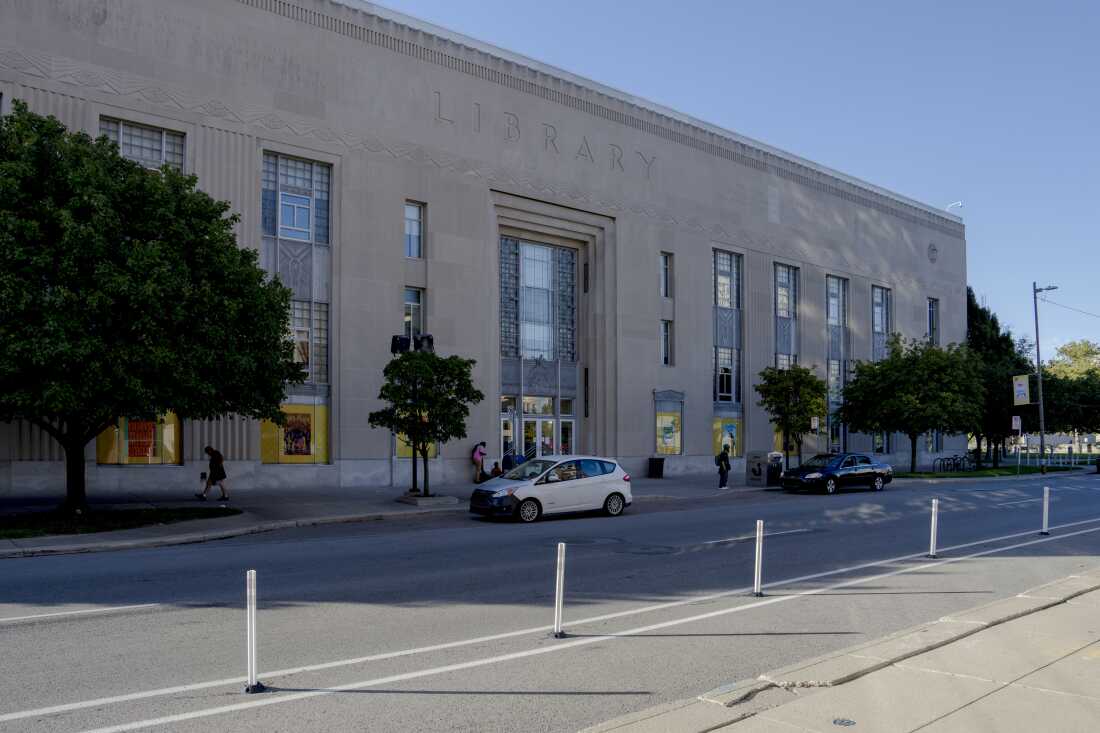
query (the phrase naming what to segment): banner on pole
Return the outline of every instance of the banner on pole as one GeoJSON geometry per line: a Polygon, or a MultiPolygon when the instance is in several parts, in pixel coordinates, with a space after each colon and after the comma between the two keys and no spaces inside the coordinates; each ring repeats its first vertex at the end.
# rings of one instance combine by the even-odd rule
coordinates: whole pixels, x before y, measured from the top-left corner
{"type": "Polygon", "coordinates": [[[1013,430],[1019,433],[1022,432],[1022,420],[1021,416],[1015,415],[1012,418],[1012,430],[1013,430]]]}
{"type": "Polygon", "coordinates": [[[1030,398],[1029,375],[1022,375],[1012,376],[1013,386],[1014,406],[1027,405],[1031,402],[1030,398]]]}

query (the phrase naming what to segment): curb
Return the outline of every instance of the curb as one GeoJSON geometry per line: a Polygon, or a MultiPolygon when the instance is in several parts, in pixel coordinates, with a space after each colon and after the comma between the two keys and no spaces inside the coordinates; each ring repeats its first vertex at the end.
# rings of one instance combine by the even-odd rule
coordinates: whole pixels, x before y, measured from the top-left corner
{"type": "Polygon", "coordinates": [[[1021,481],[1031,479],[1043,478],[1047,480],[1059,478],[1064,478],[1086,474],[1094,474],[1093,470],[1086,470],[1093,467],[1076,467],[1069,470],[1052,472],[1044,475],[1038,473],[990,477],[948,477],[930,478],[908,477],[893,478],[893,482],[936,484],[941,483],[951,483],[967,481],[1021,481]]]}
{"type": "Polygon", "coordinates": [[[796,699],[814,689],[842,685],[915,656],[931,651],[995,626],[1065,603],[1077,597],[1100,589],[1100,567],[1024,591],[1016,595],[834,652],[790,665],[756,677],[721,686],[691,699],[679,700],[630,714],[585,729],[580,733],[653,733],[673,730],[683,733],[705,733],[732,725],[796,699]]]}
{"type": "Polygon", "coordinates": [[[272,521],[229,529],[198,532],[132,540],[120,540],[54,547],[32,547],[7,550],[0,550],[0,560],[55,555],[77,554],[193,544],[273,531],[331,524],[351,523],[392,518],[448,513],[467,510],[465,506],[425,509],[398,512],[388,511],[298,519],[272,521]]]}

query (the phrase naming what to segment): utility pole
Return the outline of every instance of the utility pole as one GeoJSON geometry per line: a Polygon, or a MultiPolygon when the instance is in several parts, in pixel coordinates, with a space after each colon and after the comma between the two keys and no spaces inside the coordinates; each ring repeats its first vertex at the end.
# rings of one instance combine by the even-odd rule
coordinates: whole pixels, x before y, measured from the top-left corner
{"type": "Polygon", "coordinates": [[[1047,291],[1056,290],[1058,286],[1049,286],[1042,288],[1038,288],[1037,283],[1033,281],[1033,300],[1036,342],[1035,346],[1036,354],[1036,367],[1038,382],[1038,398],[1040,433],[1040,473],[1045,475],[1046,471],[1045,436],[1045,422],[1043,392],[1043,385],[1039,336],[1038,293],[1047,291]]]}

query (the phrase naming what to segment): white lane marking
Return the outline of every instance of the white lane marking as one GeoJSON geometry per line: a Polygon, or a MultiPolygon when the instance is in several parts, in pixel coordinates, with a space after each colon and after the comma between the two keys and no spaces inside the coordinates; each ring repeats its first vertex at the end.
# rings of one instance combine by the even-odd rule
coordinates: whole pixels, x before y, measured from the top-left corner
{"type": "Polygon", "coordinates": [[[13,617],[0,618],[0,623],[59,617],[77,615],[82,615],[113,612],[156,607],[162,605],[159,603],[149,603],[145,604],[141,604],[99,608],[47,613],[13,617]]]}
{"type": "MultiPolygon", "coordinates": [[[[367,680],[323,689],[307,691],[221,706],[167,716],[83,731],[83,733],[119,733],[175,723],[342,692],[356,690],[474,668],[566,650],[595,643],[606,642],[727,615],[818,594],[837,589],[882,580],[890,577],[1047,542],[1100,531],[1100,526],[1062,535],[1046,537],[925,564],[919,564],[864,578],[854,579],[819,588],[801,591],[788,595],[776,596],[727,609],[722,609],[684,618],[661,622],[616,633],[583,638],[549,646],[367,680]]],[[[763,584],[769,588],[774,584],[763,584]]]]}
{"type": "Polygon", "coordinates": [[[1042,501],[1042,498],[1032,498],[1030,499],[1026,499],[1015,501],[998,503],[994,505],[1000,507],[1015,505],[1026,503],[1031,503],[1038,502],[1042,501]]]}
{"type": "MultiPolygon", "coordinates": [[[[717,544],[755,539],[756,534],[747,534],[741,536],[709,541],[705,541],[697,544],[717,544]]],[[[765,532],[765,537],[769,537],[794,534],[811,532],[812,530],[805,528],[797,529],[774,532],[765,532]]]]}
{"type": "MultiPolygon", "coordinates": [[[[552,631],[552,624],[420,647],[259,673],[261,679],[271,679],[403,657],[552,631]]],[[[246,677],[241,676],[144,691],[15,712],[0,714],[0,723],[143,699],[220,687],[247,682],[246,677]]],[[[752,587],[746,586],[702,596],[697,596],[570,621],[568,625],[572,627],[707,602],[750,592],[752,587]]],[[[777,587],[844,574],[873,567],[924,557],[925,551],[765,583],[763,587],[777,587]]],[[[941,548],[938,552],[943,553],[1035,534],[1033,529],[941,548]]],[[[1052,531],[1100,521],[1099,517],[1051,526],[1052,531]]]]}

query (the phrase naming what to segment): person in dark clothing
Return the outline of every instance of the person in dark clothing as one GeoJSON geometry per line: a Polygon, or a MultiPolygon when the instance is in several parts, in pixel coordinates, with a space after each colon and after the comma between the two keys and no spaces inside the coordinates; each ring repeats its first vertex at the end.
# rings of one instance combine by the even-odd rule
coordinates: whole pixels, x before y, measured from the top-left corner
{"type": "Polygon", "coordinates": [[[228,501],[229,497],[224,483],[227,477],[224,466],[224,458],[222,454],[211,446],[206,446],[204,452],[209,458],[208,471],[205,475],[205,484],[201,493],[195,495],[200,500],[205,501],[207,493],[213,485],[217,485],[222,493],[218,501],[228,501]]]}
{"type": "Polygon", "coordinates": [[[715,457],[715,462],[718,467],[719,479],[719,489],[727,489],[728,475],[730,471],[729,450],[729,444],[723,446],[721,453],[715,457]]]}

